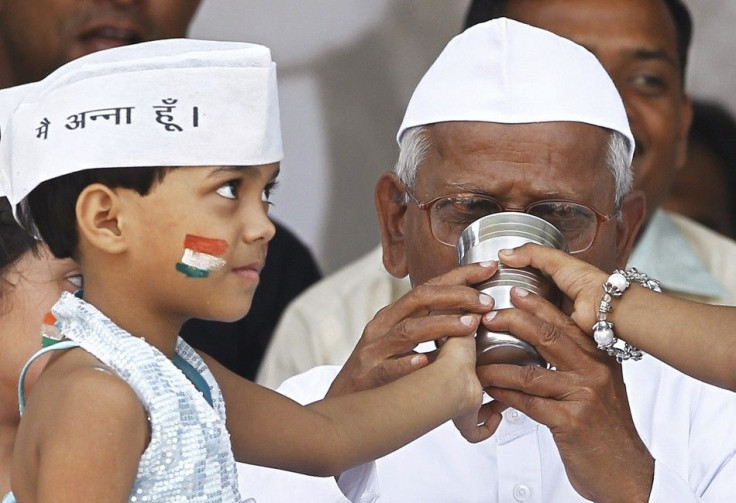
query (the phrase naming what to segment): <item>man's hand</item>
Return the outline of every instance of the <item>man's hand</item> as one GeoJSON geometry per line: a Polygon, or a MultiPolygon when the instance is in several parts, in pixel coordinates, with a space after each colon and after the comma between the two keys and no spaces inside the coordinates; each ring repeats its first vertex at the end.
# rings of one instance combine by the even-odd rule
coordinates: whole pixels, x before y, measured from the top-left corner
{"type": "Polygon", "coordinates": [[[498,400],[521,411],[551,430],[572,486],[584,497],[598,502],[621,501],[632,502],[648,500],[653,480],[654,461],[635,429],[628,402],[621,366],[611,357],[596,348],[595,343],[569,318],[540,296],[512,289],[512,300],[518,309],[499,310],[484,318],[483,323],[491,330],[509,332],[533,345],[545,360],[555,367],[556,371],[532,366],[490,365],[478,369],[478,376],[487,393],[498,400]]]}
{"type": "Polygon", "coordinates": [[[330,388],[327,396],[335,396],[376,387],[397,379],[427,365],[431,355],[415,353],[414,348],[422,342],[432,341],[445,337],[466,336],[475,332],[482,315],[493,309],[493,299],[470,286],[490,278],[498,270],[495,262],[473,264],[455,269],[413,289],[394,303],[384,308],[369,322],[355,348],[330,388]]]}

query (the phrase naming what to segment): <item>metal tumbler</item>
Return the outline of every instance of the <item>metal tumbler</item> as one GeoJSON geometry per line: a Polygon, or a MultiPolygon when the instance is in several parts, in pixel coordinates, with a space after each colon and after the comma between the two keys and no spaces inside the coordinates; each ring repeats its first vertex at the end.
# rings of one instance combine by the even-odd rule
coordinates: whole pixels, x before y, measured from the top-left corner
{"type": "MultiPolygon", "coordinates": [[[[524,213],[512,212],[502,212],[483,217],[474,222],[463,231],[457,245],[458,260],[460,265],[498,259],[498,250],[518,247],[527,243],[534,243],[566,251],[567,246],[563,235],[556,227],[541,218],[524,213]]],[[[495,310],[514,308],[510,298],[511,287],[516,286],[540,295],[559,307],[561,294],[552,281],[540,271],[531,267],[523,268],[511,268],[499,263],[498,272],[486,282],[476,285],[479,290],[495,298],[495,310]]],[[[506,332],[491,332],[481,325],[476,334],[477,366],[495,363],[547,366],[547,364],[531,345],[506,332]]]]}

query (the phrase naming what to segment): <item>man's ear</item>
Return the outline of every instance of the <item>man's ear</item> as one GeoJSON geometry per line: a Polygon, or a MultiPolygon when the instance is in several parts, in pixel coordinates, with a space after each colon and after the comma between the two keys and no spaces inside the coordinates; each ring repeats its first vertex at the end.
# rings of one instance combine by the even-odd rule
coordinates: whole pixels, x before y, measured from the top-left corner
{"type": "Polygon", "coordinates": [[[400,278],[408,274],[406,259],[405,236],[405,215],[407,208],[405,201],[406,190],[403,183],[394,173],[386,172],[380,176],[375,189],[375,203],[379,221],[383,251],[383,263],[388,272],[394,276],[400,278]]]}
{"type": "Polygon", "coordinates": [[[680,106],[680,125],[678,133],[678,141],[676,149],[677,156],[675,162],[678,169],[683,168],[687,160],[688,146],[688,137],[693,117],[693,111],[691,98],[689,96],[685,95],[680,106]]]}
{"type": "Polygon", "coordinates": [[[621,221],[617,222],[616,268],[625,268],[639,232],[645,217],[646,209],[646,200],[643,192],[635,190],[625,196],[621,204],[621,221]]]}
{"type": "Polygon", "coordinates": [[[120,225],[121,202],[116,190],[99,183],[93,183],[84,188],[78,197],[75,210],[80,237],[94,247],[111,254],[124,252],[126,248],[126,243],[120,225]]]}

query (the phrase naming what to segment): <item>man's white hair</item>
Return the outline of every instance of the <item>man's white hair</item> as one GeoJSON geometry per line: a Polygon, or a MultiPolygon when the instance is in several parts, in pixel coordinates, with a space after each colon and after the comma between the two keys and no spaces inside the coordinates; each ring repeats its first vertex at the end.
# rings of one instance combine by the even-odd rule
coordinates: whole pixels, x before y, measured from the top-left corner
{"type": "MultiPolygon", "coordinates": [[[[425,126],[416,126],[406,130],[403,134],[399,143],[400,151],[398,159],[394,167],[394,173],[398,176],[409,191],[413,191],[416,183],[417,172],[426,159],[430,148],[430,143],[425,126]]],[[[623,134],[614,130],[610,130],[609,146],[607,156],[607,164],[615,184],[615,205],[618,210],[624,196],[630,192],[633,184],[633,173],[628,158],[628,140],[623,134]]]]}

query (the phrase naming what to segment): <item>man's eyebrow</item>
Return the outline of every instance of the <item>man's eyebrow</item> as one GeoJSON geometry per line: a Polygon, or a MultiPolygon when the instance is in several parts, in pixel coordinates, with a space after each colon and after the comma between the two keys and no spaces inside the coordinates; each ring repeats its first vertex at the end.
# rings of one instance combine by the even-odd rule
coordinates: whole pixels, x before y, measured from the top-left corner
{"type": "Polygon", "coordinates": [[[658,60],[663,61],[667,63],[673,67],[679,69],[679,64],[678,60],[669,55],[668,53],[663,50],[649,49],[637,49],[634,53],[635,59],[642,60],[658,60]]]}
{"type": "Polygon", "coordinates": [[[474,183],[460,182],[451,182],[447,184],[447,187],[462,193],[487,194],[487,188],[482,187],[474,183]]]}

